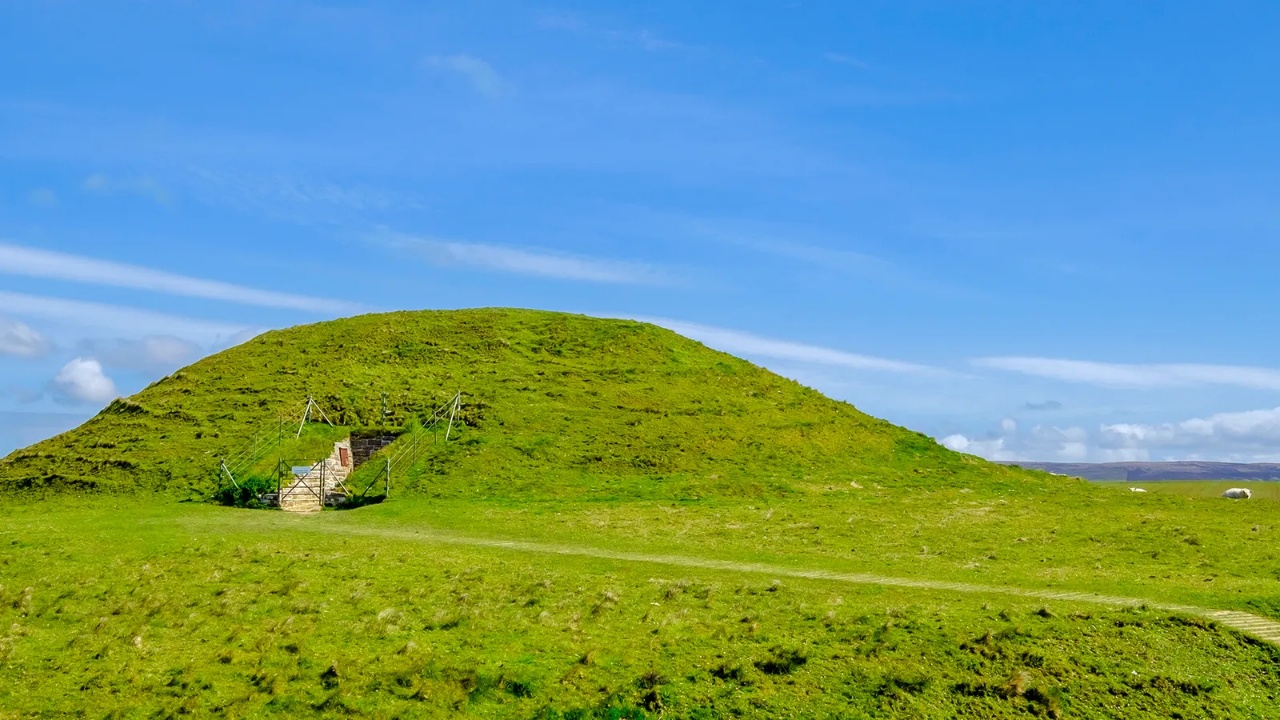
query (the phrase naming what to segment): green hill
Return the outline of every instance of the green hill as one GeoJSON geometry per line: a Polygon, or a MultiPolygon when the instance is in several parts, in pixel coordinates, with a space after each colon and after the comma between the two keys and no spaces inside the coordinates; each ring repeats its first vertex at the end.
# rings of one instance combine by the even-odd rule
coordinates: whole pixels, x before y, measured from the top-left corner
{"type": "Polygon", "coordinates": [[[363,316],[270,332],[178,371],[131,397],[115,401],[83,426],[10,455],[0,465],[0,491],[208,494],[220,460],[287,413],[299,413],[305,398],[311,395],[337,424],[356,428],[382,422],[382,393],[386,393],[390,424],[402,423],[462,391],[463,441],[412,470],[405,488],[436,495],[483,494],[546,496],[669,497],[786,493],[817,483],[866,477],[897,485],[943,486],[960,483],[1026,482],[1031,475],[950,452],[923,435],[899,428],[760,368],[651,324],[536,311],[487,310],[402,312],[363,316]]]}

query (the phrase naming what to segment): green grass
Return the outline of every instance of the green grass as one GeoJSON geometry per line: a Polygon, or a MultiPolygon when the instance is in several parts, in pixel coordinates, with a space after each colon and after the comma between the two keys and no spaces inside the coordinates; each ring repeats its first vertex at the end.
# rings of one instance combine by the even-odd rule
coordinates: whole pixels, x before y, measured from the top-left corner
{"type": "Polygon", "coordinates": [[[973,717],[1265,717],[1280,690],[1280,652],[1199,620],[1159,611],[902,590],[614,561],[440,545],[405,535],[352,533],[396,527],[396,516],[426,506],[420,499],[307,518],[194,504],[147,505],[135,500],[97,501],[58,506],[28,505],[8,510],[0,527],[0,717],[71,715],[89,709],[99,716],[144,717],[167,715],[437,717],[973,717]]]}
{"type": "Polygon", "coordinates": [[[1255,501],[1262,500],[1275,501],[1280,499],[1280,482],[1267,481],[1210,480],[1203,481],[1158,481],[1146,483],[1134,482],[1114,483],[1118,487],[1122,486],[1126,490],[1130,487],[1140,487],[1150,493],[1169,494],[1207,498],[1221,498],[1222,492],[1230,488],[1250,488],[1253,493],[1251,500],[1255,501]]]}
{"type": "Polygon", "coordinates": [[[896,492],[868,487],[860,491],[780,499],[706,500],[671,503],[660,501],[513,501],[499,497],[468,499],[441,498],[427,503],[394,504],[382,510],[388,523],[400,528],[430,527],[497,537],[537,537],[566,544],[586,541],[604,547],[662,553],[684,553],[903,576],[999,585],[1121,594],[1169,602],[1242,609],[1280,617],[1280,525],[1267,503],[1229,503],[1223,500],[1135,494],[1102,488],[1089,492],[993,496],[972,491],[896,492]]]}
{"type": "Polygon", "coordinates": [[[82,427],[0,460],[0,717],[54,715],[90,708],[118,716],[192,714],[537,717],[1016,717],[1263,717],[1278,691],[1277,651],[1196,618],[1166,612],[856,585],[829,580],[772,579],[755,574],[439,543],[440,534],[705,559],[1040,590],[1092,592],[1280,617],[1280,530],[1269,502],[1187,496],[1184,483],[1149,483],[1147,493],[985,463],[741,361],[650,325],[529,311],[480,310],[376,315],[278,331],[201,361],[108,408],[82,427]],[[391,502],[308,518],[191,503],[212,493],[219,459],[292,413],[312,394],[339,427],[314,424],[260,459],[255,470],[317,461],[344,435],[380,421],[380,393],[389,393],[392,426],[410,423],[462,390],[464,396],[457,436],[395,474],[391,502]]]}

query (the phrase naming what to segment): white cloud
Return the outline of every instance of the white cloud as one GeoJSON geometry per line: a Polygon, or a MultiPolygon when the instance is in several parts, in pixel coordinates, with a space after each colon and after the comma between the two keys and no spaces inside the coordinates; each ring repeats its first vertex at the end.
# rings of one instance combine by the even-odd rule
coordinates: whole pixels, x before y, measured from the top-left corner
{"type": "Polygon", "coordinates": [[[506,83],[490,64],[483,60],[467,54],[457,54],[446,56],[431,56],[424,59],[423,64],[428,68],[444,70],[458,74],[468,81],[477,92],[488,97],[497,97],[505,91],[506,83]]]}
{"type": "Polygon", "coordinates": [[[853,353],[835,349],[763,337],[739,331],[662,318],[634,317],[630,319],[655,324],[704,343],[708,346],[728,353],[858,369],[922,375],[947,375],[946,371],[928,366],[912,363],[853,353]]]}
{"type": "Polygon", "coordinates": [[[71,325],[96,331],[111,330],[131,334],[135,333],[177,336],[196,339],[211,343],[230,342],[245,335],[248,329],[245,325],[202,320],[128,307],[0,291],[0,311],[21,315],[45,317],[71,325]]]}
{"type": "Polygon", "coordinates": [[[1016,443],[1026,459],[1025,455],[1034,455],[1040,457],[1049,457],[1056,461],[1071,462],[1085,461],[1090,457],[1089,433],[1083,428],[1075,426],[1064,427],[1040,425],[1035,425],[1027,436],[1019,436],[1015,427],[1004,426],[1005,437],[1016,443]]]}
{"type": "Polygon", "coordinates": [[[1097,452],[1090,444],[1088,431],[1079,427],[1034,426],[1028,431],[1021,431],[1014,420],[1007,418],[1000,422],[1000,431],[981,437],[973,437],[963,434],[953,434],[941,439],[940,443],[949,448],[995,461],[1043,461],[1080,462],[1089,460],[1097,452]]]}
{"type": "Polygon", "coordinates": [[[949,448],[995,460],[1017,460],[1051,462],[1096,462],[1202,460],[1241,462],[1280,462],[1280,412],[1279,408],[1214,414],[1207,417],[1160,423],[1116,423],[1099,425],[1092,430],[1076,426],[1064,427],[1037,424],[1027,432],[1006,420],[997,431],[977,437],[964,434],[952,434],[939,441],[949,448]]]}
{"type": "Polygon", "coordinates": [[[154,201],[162,205],[167,205],[171,202],[171,198],[167,190],[157,181],[150,177],[143,177],[124,179],[114,178],[98,173],[87,177],[81,186],[89,192],[105,195],[127,194],[140,196],[154,201]]]}
{"type": "Polygon", "coordinates": [[[993,438],[982,440],[970,438],[962,434],[954,434],[939,440],[942,445],[952,450],[978,456],[992,461],[1013,460],[1020,459],[1016,454],[1009,451],[1005,448],[1005,438],[993,438]]]}
{"type": "Polygon", "coordinates": [[[33,248],[0,242],[0,273],[6,274],[120,287],[265,307],[302,310],[323,313],[348,313],[358,311],[360,306],[348,302],[256,289],[217,281],[207,280],[140,266],[33,248]]]}
{"type": "Polygon", "coordinates": [[[1100,429],[1099,444],[1106,449],[1149,454],[1153,452],[1198,458],[1249,459],[1274,458],[1280,456],[1280,408],[1221,413],[1202,418],[1193,418],[1177,422],[1153,424],[1123,423],[1103,425],[1100,429]]]}
{"type": "Polygon", "coordinates": [[[40,333],[23,323],[18,321],[0,317],[0,354],[11,355],[21,357],[38,357],[47,353],[51,348],[51,343],[40,333]]]}
{"type": "Polygon", "coordinates": [[[396,235],[381,241],[388,246],[413,252],[433,263],[443,265],[459,265],[524,275],[612,284],[658,285],[670,284],[671,279],[656,267],[641,263],[571,256],[540,250],[529,250],[484,244],[402,236],[396,235]]]}
{"type": "Polygon", "coordinates": [[[51,391],[61,401],[71,403],[105,403],[117,397],[115,382],[105,374],[99,361],[92,358],[76,358],[67,363],[58,373],[51,382],[51,391]]]}
{"type": "Polygon", "coordinates": [[[1202,385],[1224,385],[1265,390],[1280,390],[1280,370],[1242,366],[1191,364],[1125,364],[1033,357],[991,357],[972,360],[975,366],[1019,373],[1043,378],[1117,388],[1151,388],[1202,385]]]}

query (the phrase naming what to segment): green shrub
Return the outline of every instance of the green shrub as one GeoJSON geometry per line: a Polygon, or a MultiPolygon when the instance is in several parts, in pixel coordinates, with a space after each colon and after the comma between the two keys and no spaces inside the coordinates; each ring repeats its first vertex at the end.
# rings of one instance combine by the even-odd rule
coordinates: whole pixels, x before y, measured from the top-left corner
{"type": "Polygon", "coordinates": [[[277,491],[278,487],[277,479],[273,477],[257,475],[252,475],[237,480],[238,487],[228,484],[220,488],[214,495],[214,501],[222,505],[246,508],[258,508],[265,507],[261,499],[265,493],[277,491]]]}

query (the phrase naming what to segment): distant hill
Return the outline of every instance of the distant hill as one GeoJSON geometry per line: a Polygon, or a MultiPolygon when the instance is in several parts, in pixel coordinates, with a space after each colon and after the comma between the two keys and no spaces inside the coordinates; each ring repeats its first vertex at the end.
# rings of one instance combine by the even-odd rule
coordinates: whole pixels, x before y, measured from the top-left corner
{"type": "Polygon", "coordinates": [[[1150,462],[1075,463],[1030,462],[1014,461],[1003,464],[1092,480],[1158,481],[1165,480],[1280,480],[1280,463],[1233,463],[1196,461],[1150,462]]]}
{"type": "Polygon", "coordinates": [[[1050,479],[947,450],[925,435],[890,424],[752,364],[651,324],[530,310],[480,309],[374,314],[273,331],[195,363],[110,406],[78,428],[13,453],[0,462],[0,493],[149,492],[194,496],[211,492],[219,461],[285,412],[298,412],[309,394],[337,424],[357,428],[382,421],[381,396],[386,393],[390,424],[402,423],[463,392],[461,439],[401,481],[402,491],[454,497],[636,497],[687,498],[789,494],[825,483],[952,487],[1044,486],[1050,479]]]}

